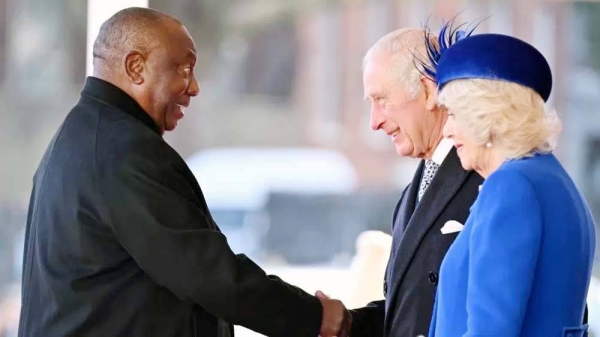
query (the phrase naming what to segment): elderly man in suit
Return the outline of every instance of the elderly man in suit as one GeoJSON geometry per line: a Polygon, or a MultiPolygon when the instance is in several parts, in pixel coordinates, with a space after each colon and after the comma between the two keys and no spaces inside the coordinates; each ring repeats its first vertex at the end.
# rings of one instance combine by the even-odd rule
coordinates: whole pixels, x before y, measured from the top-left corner
{"type": "Polygon", "coordinates": [[[21,337],[95,336],[160,337],[226,337],[232,334],[232,324],[239,324],[269,336],[293,337],[346,336],[340,329],[348,315],[341,302],[317,298],[266,273],[245,256],[234,254],[211,217],[200,187],[181,157],[162,138],[163,132],[175,129],[191,99],[200,92],[194,74],[196,48],[188,32],[178,20],[160,12],[141,8],[129,8],[116,14],[104,23],[94,46],[94,76],[87,79],[79,101],[69,114],[51,142],[35,175],[27,224],[23,274],[22,307],[19,333],[21,337]]]}
{"type": "Polygon", "coordinates": [[[482,179],[477,173],[463,169],[451,141],[442,137],[442,131],[447,115],[436,106],[436,86],[417,66],[416,58],[426,58],[424,31],[417,29],[401,29],[384,36],[366,54],[363,66],[364,97],[371,103],[371,126],[373,130],[380,130],[388,135],[400,156],[422,159],[409,186],[404,189],[393,215],[393,243],[383,286],[385,300],[371,303],[366,307],[353,310],[352,337],[383,336],[413,337],[427,334],[432,314],[441,261],[460,230],[478,193],[482,179]]]}

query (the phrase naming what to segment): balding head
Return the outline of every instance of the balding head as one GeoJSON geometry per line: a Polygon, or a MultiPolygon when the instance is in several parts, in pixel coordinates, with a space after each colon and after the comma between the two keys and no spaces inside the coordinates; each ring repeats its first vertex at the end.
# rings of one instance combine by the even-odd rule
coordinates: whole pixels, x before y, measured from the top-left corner
{"type": "Polygon", "coordinates": [[[196,59],[196,47],[189,33],[177,19],[155,10],[144,8],[128,8],[115,14],[102,25],[93,49],[94,61],[94,76],[112,84],[129,95],[152,117],[161,131],[173,130],[184,115],[183,110],[189,105],[191,98],[198,94],[199,86],[194,74],[196,59]]]}
{"type": "MultiPolygon", "coordinates": [[[[422,29],[412,28],[407,28],[394,31],[386,35],[377,41],[368,51],[363,61],[363,71],[369,61],[370,62],[375,59],[384,60],[389,65],[389,69],[393,76],[398,79],[405,88],[413,97],[419,94],[419,81],[423,68],[418,60],[428,60],[425,42],[425,33],[422,29]]],[[[429,35],[433,44],[437,46],[437,37],[433,35],[429,35]]]]}
{"type": "Polygon", "coordinates": [[[164,25],[168,23],[174,23],[181,24],[178,20],[169,15],[156,10],[145,8],[132,7],[119,11],[102,24],[97,38],[93,47],[93,63],[95,73],[101,73],[105,74],[115,70],[121,65],[123,58],[129,51],[134,50],[145,53],[159,44],[162,39],[164,25]]]}

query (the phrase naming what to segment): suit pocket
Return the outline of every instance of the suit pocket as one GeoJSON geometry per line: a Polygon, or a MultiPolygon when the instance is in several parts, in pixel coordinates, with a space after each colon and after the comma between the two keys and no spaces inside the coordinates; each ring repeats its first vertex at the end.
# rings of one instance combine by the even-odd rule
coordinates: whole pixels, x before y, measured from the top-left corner
{"type": "Polygon", "coordinates": [[[588,325],[583,325],[579,327],[570,327],[564,328],[563,335],[561,336],[566,337],[587,337],[588,335],[587,331],[588,329],[588,325]]]}

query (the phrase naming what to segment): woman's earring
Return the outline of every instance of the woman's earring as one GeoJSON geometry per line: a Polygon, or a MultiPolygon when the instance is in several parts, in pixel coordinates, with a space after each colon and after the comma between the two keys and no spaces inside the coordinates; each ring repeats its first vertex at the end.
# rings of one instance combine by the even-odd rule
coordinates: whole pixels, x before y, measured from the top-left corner
{"type": "Polygon", "coordinates": [[[492,143],[491,142],[487,142],[486,145],[487,148],[491,148],[492,147],[492,143]]]}

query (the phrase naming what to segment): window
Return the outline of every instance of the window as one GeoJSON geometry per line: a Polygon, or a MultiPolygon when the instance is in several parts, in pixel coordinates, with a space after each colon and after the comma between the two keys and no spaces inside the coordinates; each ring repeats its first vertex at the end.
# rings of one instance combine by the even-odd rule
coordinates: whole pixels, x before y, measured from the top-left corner
{"type": "Polygon", "coordinates": [[[286,99],[291,98],[295,77],[297,51],[295,37],[295,21],[286,18],[270,25],[268,29],[254,36],[250,40],[246,63],[245,74],[244,92],[248,94],[261,95],[286,99]]]}

